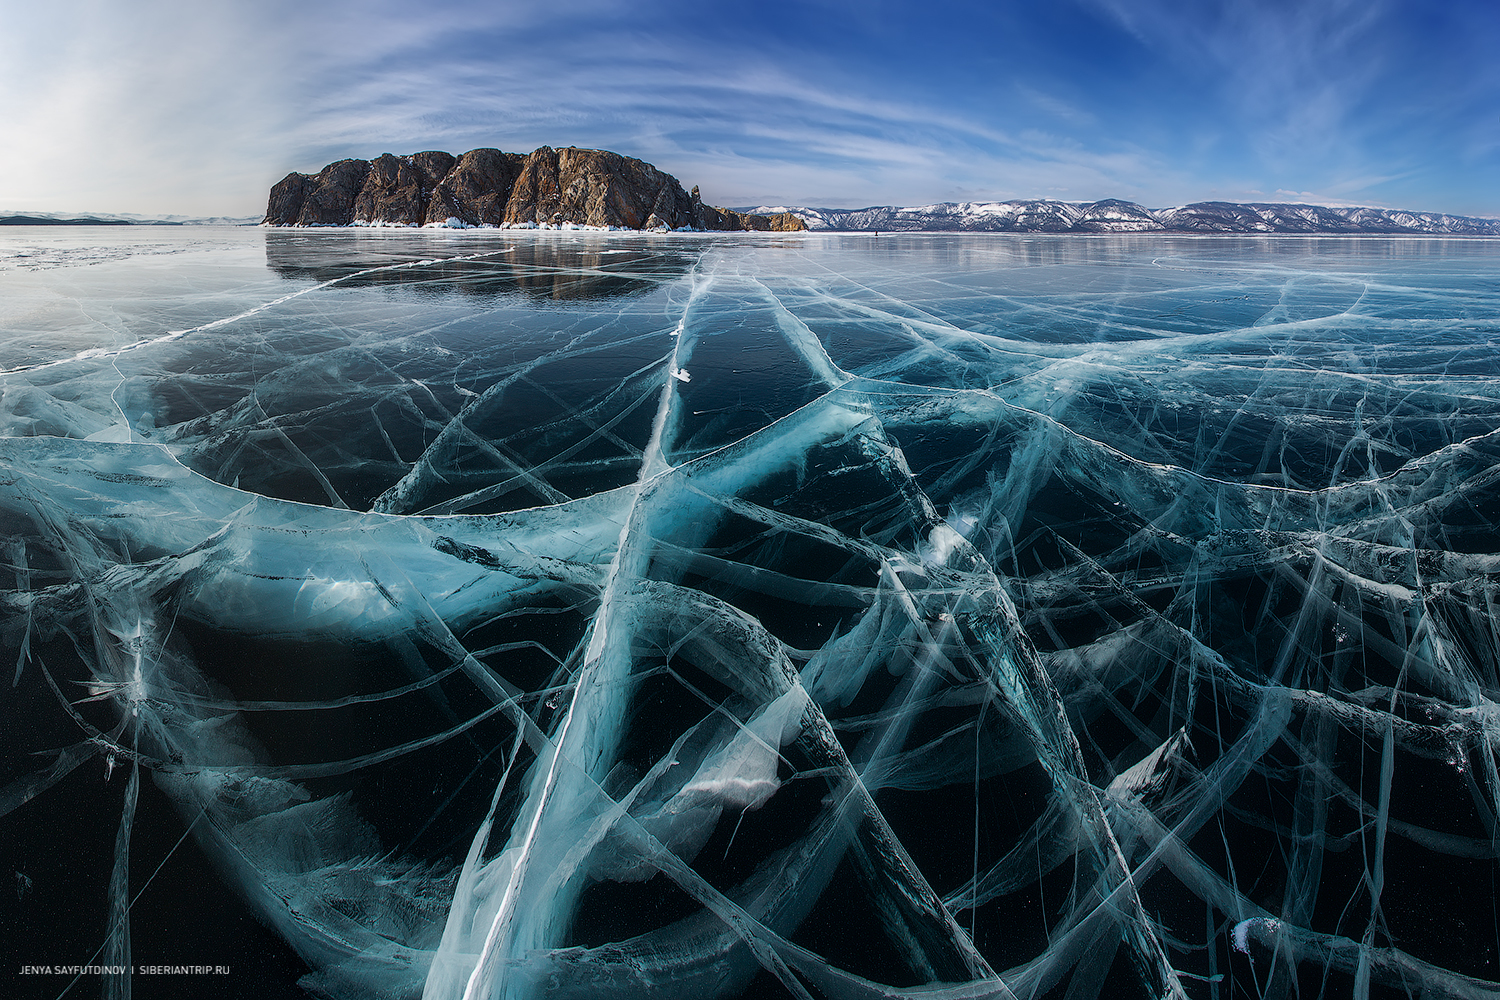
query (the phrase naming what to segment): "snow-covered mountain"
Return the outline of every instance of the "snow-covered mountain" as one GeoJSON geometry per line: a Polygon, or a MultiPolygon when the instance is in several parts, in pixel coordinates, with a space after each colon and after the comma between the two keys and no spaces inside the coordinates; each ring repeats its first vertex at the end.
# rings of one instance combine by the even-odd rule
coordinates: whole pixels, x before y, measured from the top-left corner
{"type": "Polygon", "coordinates": [[[806,207],[758,206],[744,210],[758,214],[789,212],[803,219],[812,231],[931,231],[1084,233],[1172,232],[1191,233],[1266,233],[1500,235],[1500,220],[1359,207],[1341,208],[1291,204],[1206,202],[1155,210],[1121,200],[1109,199],[1088,204],[1047,200],[945,203],[915,207],[884,206],[850,210],[806,207]]]}

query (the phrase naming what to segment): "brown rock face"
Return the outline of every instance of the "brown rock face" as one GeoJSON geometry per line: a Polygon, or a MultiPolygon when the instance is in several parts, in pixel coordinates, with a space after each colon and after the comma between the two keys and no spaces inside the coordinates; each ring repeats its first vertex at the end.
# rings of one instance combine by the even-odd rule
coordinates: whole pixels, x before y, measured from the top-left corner
{"type": "Polygon", "coordinates": [[[308,190],[313,184],[312,178],[304,174],[292,172],[271,188],[264,224],[275,225],[295,225],[299,218],[308,190]]]}
{"type": "Polygon", "coordinates": [[[516,180],[520,175],[527,158],[523,154],[506,153],[496,149],[481,148],[465,153],[437,186],[429,203],[425,220],[426,224],[441,224],[450,218],[457,218],[469,225],[486,225],[497,226],[504,222],[506,207],[516,180]]]}
{"type": "Polygon", "coordinates": [[[272,187],[264,222],[271,225],[440,224],[455,218],[468,225],[543,225],[569,223],[592,226],[643,229],[692,227],[723,231],[797,231],[806,227],[791,214],[768,218],[703,205],[695,187],[690,197],[674,177],[643,161],[607,151],[571,148],[559,150],[544,146],[525,156],[492,149],[475,149],[456,160],[449,154],[433,150],[402,157],[386,153],[373,161],[345,160],[329,165],[316,176],[292,173],[272,187]]]}
{"type": "Polygon", "coordinates": [[[701,229],[716,231],[724,231],[738,228],[729,217],[735,213],[702,204],[698,187],[694,186],[690,194],[691,210],[694,226],[701,229]]]}
{"type": "Polygon", "coordinates": [[[349,225],[353,222],[354,203],[371,165],[367,161],[350,159],[329,164],[316,176],[297,173],[290,174],[271,189],[265,222],[274,225],[349,225]]]}
{"type": "Polygon", "coordinates": [[[513,224],[570,222],[595,226],[614,226],[636,229],[659,227],[678,228],[692,224],[688,200],[678,180],[645,162],[606,151],[541,147],[529,156],[513,190],[506,211],[506,221],[513,224]]]}
{"type": "Polygon", "coordinates": [[[302,225],[350,225],[354,220],[354,203],[370,171],[370,164],[365,160],[347,159],[326,166],[315,178],[311,178],[295,224],[302,225]]]}
{"type": "Polygon", "coordinates": [[[362,222],[380,222],[402,225],[421,225],[426,219],[428,203],[434,189],[453,167],[455,160],[450,154],[438,151],[429,151],[402,157],[385,154],[370,162],[370,171],[354,203],[354,220],[362,222]]]}

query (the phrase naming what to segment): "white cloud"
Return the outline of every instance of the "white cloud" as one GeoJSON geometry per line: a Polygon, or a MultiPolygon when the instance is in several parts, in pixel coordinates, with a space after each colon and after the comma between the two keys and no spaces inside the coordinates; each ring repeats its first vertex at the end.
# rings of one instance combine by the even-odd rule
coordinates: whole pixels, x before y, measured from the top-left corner
{"type": "MultiPolygon", "coordinates": [[[[1063,188],[1079,199],[1121,197],[1156,206],[1209,196],[1211,190],[1317,189],[1353,198],[1392,177],[1411,175],[1412,163],[1386,163],[1373,171],[1348,141],[1377,60],[1359,61],[1385,7],[1334,0],[1295,5],[1105,1],[1120,23],[1159,53],[1219,82],[1235,108],[1223,129],[1180,138],[1184,155],[1148,145],[1127,122],[1102,119],[1079,93],[1038,80],[1000,80],[995,86],[1013,99],[984,101],[930,94],[902,85],[926,72],[922,63],[877,65],[855,58],[797,58],[772,44],[706,45],[672,19],[606,0],[409,6],[388,0],[201,5],[179,0],[142,0],[129,6],[94,0],[0,0],[0,208],[251,215],[263,207],[266,188],[289,169],[312,170],[343,156],[494,145],[521,152],[542,144],[598,146],[649,159],[724,205],[771,201],[841,206],[1034,196],[1063,188]],[[1249,134],[1261,164],[1234,164],[1231,177],[1201,175],[1236,128],[1249,134]],[[1292,168],[1321,163],[1314,175],[1292,168]]],[[[1478,158],[1494,148],[1494,132],[1479,129],[1467,141],[1478,158]]]]}

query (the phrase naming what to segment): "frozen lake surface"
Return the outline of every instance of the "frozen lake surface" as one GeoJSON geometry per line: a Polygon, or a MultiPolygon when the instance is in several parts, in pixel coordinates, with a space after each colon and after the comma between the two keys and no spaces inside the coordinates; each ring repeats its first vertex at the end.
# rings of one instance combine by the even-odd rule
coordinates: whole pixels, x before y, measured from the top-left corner
{"type": "Polygon", "coordinates": [[[1500,974],[1496,873],[1500,847],[1500,241],[1286,238],[674,235],[119,228],[0,233],[0,827],[5,996],[130,995],[157,997],[698,998],[1492,997],[1500,974]]]}

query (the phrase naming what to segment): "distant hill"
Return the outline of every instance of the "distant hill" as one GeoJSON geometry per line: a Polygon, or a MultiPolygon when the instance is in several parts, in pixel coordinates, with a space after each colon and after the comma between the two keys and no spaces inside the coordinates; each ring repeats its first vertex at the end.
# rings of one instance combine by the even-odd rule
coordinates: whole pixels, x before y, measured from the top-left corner
{"type": "Polygon", "coordinates": [[[135,215],[99,214],[81,215],[73,213],[25,213],[0,211],[0,225],[23,226],[43,226],[66,225],[91,226],[139,225],[160,226],[181,226],[228,225],[237,226],[256,225],[260,217],[193,217],[173,215],[158,217],[135,215]]]}
{"type": "Polygon", "coordinates": [[[789,213],[803,220],[813,231],[935,231],[1050,233],[1159,233],[1441,235],[1500,235],[1500,220],[1370,208],[1337,208],[1294,204],[1205,202],[1154,210],[1126,201],[1111,199],[1087,204],[1046,200],[946,203],[917,207],[884,206],[850,210],[806,207],[762,206],[744,210],[756,214],[789,213]]]}
{"type": "Polygon", "coordinates": [[[270,189],[265,225],[328,226],[550,227],[570,225],[630,229],[695,229],[729,231],[793,231],[807,228],[802,221],[786,213],[749,214],[703,205],[697,187],[686,193],[676,178],[643,161],[607,151],[543,146],[526,155],[485,148],[472,150],[458,157],[437,150],[400,156],[387,153],[373,160],[347,159],[326,165],[317,175],[292,172],[270,189]]]}
{"type": "Polygon", "coordinates": [[[9,215],[0,217],[0,225],[19,226],[85,225],[129,225],[129,222],[122,220],[106,220],[90,217],[64,218],[58,218],[47,216],[9,215]]]}

